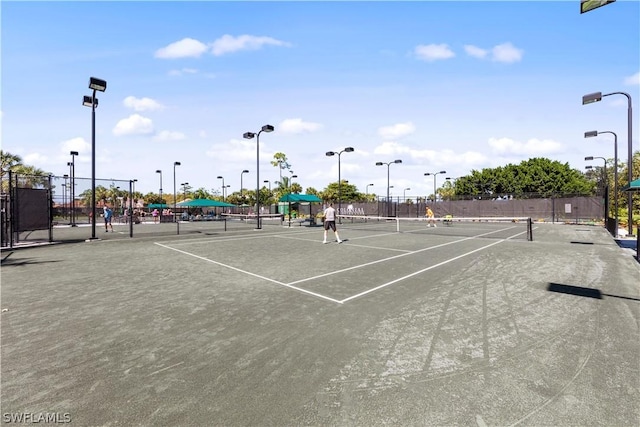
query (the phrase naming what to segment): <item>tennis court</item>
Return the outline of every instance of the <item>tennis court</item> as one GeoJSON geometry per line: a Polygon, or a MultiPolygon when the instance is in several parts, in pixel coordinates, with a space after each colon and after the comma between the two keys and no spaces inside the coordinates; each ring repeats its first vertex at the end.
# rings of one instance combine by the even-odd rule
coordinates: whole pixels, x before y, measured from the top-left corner
{"type": "Polygon", "coordinates": [[[615,244],[602,227],[539,224],[517,221],[445,224],[406,223],[402,226],[387,220],[366,224],[345,218],[339,228],[343,243],[322,244],[322,228],[271,224],[255,231],[250,225],[226,230],[127,239],[116,233],[101,241],[37,247],[2,253],[2,413],[67,413],[77,425],[569,425],[636,425],[640,413],[636,404],[640,386],[638,324],[640,317],[640,264],[615,244]]]}

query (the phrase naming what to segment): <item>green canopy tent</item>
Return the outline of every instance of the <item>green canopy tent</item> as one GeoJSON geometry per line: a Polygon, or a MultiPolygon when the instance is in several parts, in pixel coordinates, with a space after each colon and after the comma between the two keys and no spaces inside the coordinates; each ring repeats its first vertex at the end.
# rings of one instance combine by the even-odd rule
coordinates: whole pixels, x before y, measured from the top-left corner
{"type": "Polygon", "coordinates": [[[170,205],[164,204],[148,204],[146,207],[146,208],[151,209],[163,209],[170,208],[170,205]]]}
{"type": "Polygon", "coordinates": [[[636,192],[640,191],[640,179],[636,179],[636,180],[631,181],[629,185],[626,186],[621,189],[623,191],[636,191],[636,192]]]}
{"type": "Polygon", "coordinates": [[[315,195],[301,194],[296,194],[290,193],[282,196],[279,201],[282,202],[289,202],[293,203],[306,202],[312,203],[313,202],[321,203],[323,201],[315,195]]]}
{"type": "MultiPolygon", "coordinates": [[[[313,225],[314,221],[311,210],[311,203],[320,203],[323,201],[315,195],[303,194],[299,194],[289,193],[282,196],[279,200],[279,202],[284,203],[288,203],[288,213],[292,212],[290,208],[291,203],[309,203],[309,219],[313,225]]],[[[290,216],[289,222],[291,218],[290,216]]]]}
{"type": "Polygon", "coordinates": [[[179,207],[186,207],[190,208],[197,207],[235,207],[235,205],[228,203],[215,200],[207,199],[191,199],[193,200],[184,201],[176,204],[179,207]]]}

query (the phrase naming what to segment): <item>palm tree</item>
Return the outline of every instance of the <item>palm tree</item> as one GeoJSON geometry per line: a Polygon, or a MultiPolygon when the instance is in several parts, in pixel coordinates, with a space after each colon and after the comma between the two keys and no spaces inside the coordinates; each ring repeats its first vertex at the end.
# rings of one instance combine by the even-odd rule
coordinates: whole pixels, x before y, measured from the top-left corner
{"type": "Polygon", "coordinates": [[[10,153],[0,150],[0,162],[2,171],[1,172],[2,176],[4,176],[5,172],[11,169],[15,166],[22,165],[22,158],[18,155],[14,155],[10,153]]]}

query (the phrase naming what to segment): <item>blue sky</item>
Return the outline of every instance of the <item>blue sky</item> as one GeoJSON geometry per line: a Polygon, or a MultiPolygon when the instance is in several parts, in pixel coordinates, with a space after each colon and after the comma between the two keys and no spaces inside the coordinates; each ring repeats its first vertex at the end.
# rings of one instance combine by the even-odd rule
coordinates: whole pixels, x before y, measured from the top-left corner
{"type": "Polygon", "coordinates": [[[433,178],[423,174],[444,170],[453,179],[483,168],[501,166],[535,157],[548,157],[584,171],[586,156],[614,157],[611,135],[584,140],[585,130],[608,130],[618,133],[619,162],[627,162],[626,97],[613,95],[594,105],[581,106],[582,95],[597,91],[630,93],[634,106],[633,151],[638,150],[638,101],[640,97],[640,2],[621,0],[580,16],[578,0],[523,2],[239,2],[1,2],[1,85],[2,150],[21,155],[25,162],[57,175],[68,173],[69,150],[78,151],[76,177],[91,177],[91,111],[82,104],[90,75],[107,80],[107,92],[100,93],[96,119],[96,177],[138,181],[137,191],[159,191],[158,169],[163,170],[163,191],[173,191],[173,162],[180,161],[175,181],[219,191],[223,175],[232,192],[239,190],[242,169],[244,188],[256,188],[256,141],[242,139],[243,132],[256,132],[265,124],[275,125],[275,131],[260,136],[260,182],[279,180],[279,170],[268,163],[276,152],[285,152],[300,185],[320,190],[338,178],[338,158],[324,155],[352,145],[356,152],[341,155],[341,176],[363,191],[386,195],[387,167],[376,167],[375,162],[404,161],[390,167],[391,194],[412,196],[432,194],[433,178]]]}

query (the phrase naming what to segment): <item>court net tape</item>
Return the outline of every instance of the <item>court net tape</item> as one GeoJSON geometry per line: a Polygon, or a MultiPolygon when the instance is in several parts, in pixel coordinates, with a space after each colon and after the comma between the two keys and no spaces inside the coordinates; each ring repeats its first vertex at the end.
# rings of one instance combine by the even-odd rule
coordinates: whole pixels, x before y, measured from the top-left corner
{"type": "Polygon", "coordinates": [[[420,217],[416,218],[364,216],[352,215],[338,215],[338,221],[340,228],[358,230],[377,230],[391,232],[480,237],[503,239],[520,239],[533,240],[533,220],[529,217],[446,217],[430,218],[420,217]]]}

